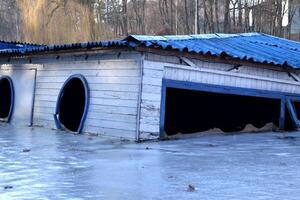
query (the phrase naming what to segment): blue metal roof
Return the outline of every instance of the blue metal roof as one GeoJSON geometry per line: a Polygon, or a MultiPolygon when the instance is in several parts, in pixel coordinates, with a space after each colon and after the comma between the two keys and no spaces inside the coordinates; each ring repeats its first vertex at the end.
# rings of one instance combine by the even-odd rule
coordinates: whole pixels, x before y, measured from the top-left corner
{"type": "Polygon", "coordinates": [[[26,43],[12,42],[0,41],[0,54],[3,53],[8,53],[14,51],[21,51],[27,49],[40,47],[43,45],[30,44],[26,43]]]}
{"type": "Polygon", "coordinates": [[[138,35],[134,35],[130,36],[131,39],[139,41],[142,44],[148,47],[153,47],[165,49],[171,49],[181,51],[186,51],[191,53],[206,54],[216,56],[226,56],[243,60],[247,60],[262,63],[285,66],[288,66],[295,69],[300,69],[300,43],[293,41],[268,35],[259,33],[245,33],[243,34],[218,34],[196,35],[174,36],[152,36],[150,37],[138,35]]]}
{"type": "Polygon", "coordinates": [[[34,46],[30,46],[23,48],[16,48],[1,50],[1,42],[0,45],[0,54],[23,54],[37,52],[54,51],[72,49],[103,47],[127,47],[134,48],[140,46],[169,50],[174,50],[200,54],[217,56],[221,57],[226,56],[237,59],[261,63],[284,66],[290,67],[296,69],[300,69],[300,43],[293,41],[260,33],[245,33],[241,34],[215,34],[193,35],[174,35],[158,36],[136,35],[131,35],[122,40],[105,41],[78,43],[58,45],[34,46]]]}

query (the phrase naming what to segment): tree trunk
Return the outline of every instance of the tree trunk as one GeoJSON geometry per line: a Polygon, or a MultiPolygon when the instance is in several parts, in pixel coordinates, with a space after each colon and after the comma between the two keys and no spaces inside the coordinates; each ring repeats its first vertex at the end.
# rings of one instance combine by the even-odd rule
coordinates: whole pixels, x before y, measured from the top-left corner
{"type": "Polygon", "coordinates": [[[215,6],[214,4],[215,8],[214,6],[215,10],[215,19],[217,32],[220,32],[219,19],[219,9],[218,0],[214,0],[215,6]]]}
{"type": "Polygon", "coordinates": [[[127,0],[122,0],[122,17],[123,31],[123,35],[128,35],[128,24],[127,9],[127,0]]]}
{"type": "Polygon", "coordinates": [[[230,0],[225,0],[225,4],[224,17],[224,31],[225,33],[229,33],[230,31],[230,0]]]}
{"type": "Polygon", "coordinates": [[[190,33],[189,18],[189,13],[188,4],[187,0],[184,0],[184,5],[185,13],[185,17],[186,31],[185,33],[188,34],[190,33]]]}

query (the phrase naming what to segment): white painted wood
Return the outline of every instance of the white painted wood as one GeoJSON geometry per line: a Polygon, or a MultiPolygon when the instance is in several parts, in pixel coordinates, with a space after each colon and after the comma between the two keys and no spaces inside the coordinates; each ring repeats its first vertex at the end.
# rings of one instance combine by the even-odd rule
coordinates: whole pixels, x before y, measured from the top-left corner
{"type": "Polygon", "coordinates": [[[136,92],[126,92],[110,91],[95,91],[91,94],[91,98],[98,98],[111,99],[115,99],[132,100],[136,100],[138,95],[136,92]]]}
{"type": "MultiPolygon", "coordinates": [[[[286,92],[285,85],[289,87],[298,87],[298,92],[299,90],[300,82],[278,79],[270,78],[251,75],[239,74],[234,73],[230,72],[225,72],[207,69],[191,69],[184,66],[172,66],[166,66],[165,70],[170,71],[165,73],[165,78],[179,80],[188,81],[183,77],[177,76],[177,74],[185,74],[185,71],[188,70],[193,71],[193,73],[198,73],[199,76],[197,82],[207,83],[220,85],[220,80],[222,80],[221,75],[224,79],[224,85],[232,86],[236,86],[236,82],[237,82],[239,78],[242,78],[243,80],[238,87],[252,88],[259,89],[268,89],[264,83],[268,82],[272,82],[270,90],[275,91],[279,91],[286,92]],[[259,81],[263,81],[262,85],[258,85],[259,81]],[[175,72],[174,69],[178,69],[175,72]],[[260,87],[263,86],[263,88],[260,87]]],[[[190,81],[192,80],[187,80],[190,81]]]]}
{"type": "Polygon", "coordinates": [[[91,112],[88,117],[88,119],[96,119],[100,120],[113,119],[114,121],[118,121],[132,123],[136,123],[136,116],[134,115],[119,114],[113,113],[110,114],[108,113],[91,112]]]}
{"type": "MultiPolygon", "coordinates": [[[[118,99],[107,98],[99,97],[101,98],[95,97],[91,97],[90,100],[90,104],[93,105],[100,105],[113,106],[117,106],[130,107],[135,108],[136,106],[136,99],[129,100],[123,99],[118,98],[118,99]]],[[[38,102],[42,102],[40,101],[47,102],[50,104],[52,103],[56,105],[57,97],[58,96],[50,95],[36,95],[35,100],[38,102]]]]}
{"type": "Polygon", "coordinates": [[[84,131],[84,132],[91,133],[96,133],[100,135],[101,136],[106,136],[120,138],[132,138],[132,134],[133,136],[135,133],[135,131],[124,130],[118,129],[109,128],[97,127],[90,125],[89,126],[85,126],[84,131]]]}
{"type": "Polygon", "coordinates": [[[32,104],[33,100],[34,88],[35,70],[31,69],[27,66],[22,68],[21,66],[17,69],[11,66],[10,70],[8,65],[4,67],[1,67],[0,73],[0,77],[4,75],[9,76],[12,80],[14,88],[14,92],[15,96],[13,113],[12,114],[11,123],[17,125],[26,126],[30,125],[32,113],[32,104]]]}
{"type": "Polygon", "coordinates": [[[35,114],[38,113],[42,113],[50,115],[54,115],[52,114],[55,113],[55,107],[45,107],[35,106],[35,114]]]}
{"type": "Polygon", "coordinates": [[[71,63],[47,63],[37,74],[36,91],[35,116],[34,120],[36,125],[52,128],[56,128],[53,122],[53,114],[56,108],[56,103],[59,92],[62,86],[69,76],[76,74],[82,74],[87,80],[90,91],[90,102],[89,109],[84,128],[84,132],[88,132],[100,134],[110,135],[110,130],[114,136],[125,137],[134,139],[135,135],[137,118],[137,103],[140,80],[139,62],[132,60],[114,60],[108,61],[79,63],[75,62],[71,63]]]}
{"type": "Polygon", "coordinates": [[[162,84],[162,79],[160,78],[153,78],[145,77],[144,75],[143,83],[148,84],[146,85],[161,86],[162,84]]]}
{"type": "Polygon", "coordinates": [[[154,78],[161,78],[161,76],[162,70],[150,69],[144,69],[144,75],[145,77],[154,78]]]}
{"type": "Polygon", "coordinates": [[[115,106],[120,106],[127,107],[136,108],[137,104],[136,100],[132,100],[112,99],[95,98],[90,98],[90,104],[97,105],[115,106]]]}
{"type": "Polygon", "coordinates": [[[148,133],[153,133],[158,135],[159,131],[159,125],[155,124],[151,124],[141,123],[140,125],[140,129],[141,133],[143,133],[146,135],[141,134],[143,135],[141,135],[143,139],[147,139],[149,138],[145,137],[148,133]]]}
{"type": "Polygon", "coordinates": [[[300,79],[298,75],[294,73],[290,73],[293,78],[297,81],[300,82],[300,79]]]}
{"type": "Polygon", "coordinates": [[[136,115],[136,108],[132,108],[125,106],[127,107],[117,106],[112,106],[96,105],[90,105],[90,110],[91,110],[96,113],[100,113],[117,114],[132,115],[136,115]]]}
{"type": "MultiPolygon", "coordinates": [[[[103,113],[91,112],[87,118],[87,120],[106,120],[110,119],[110,121],[119,122],[131,123],[136,123],[136,116],[134,115],[117,114],[113,113],[114,114],[103,113]]],[[[45,119],[50,121],[53,120],[53,111],[48,113],[49,112],[42,112],[39,110],[38,109],[35,113],[36,117],[37,117],[40,119],[45,119]]],[[[97,125],[99,125],[98,123],[97,125]]]]}
{"type": "MultiPolygon", "coordinates": [[[[97,84],[101,83],[104,84],[138,84],[140,79],[139,77],[112,77],[100,76],[92,77],[86,76],[84,77],[88,77],[90,83],[97,84]]],[[[36,83],[48,83],[48,81],[52,82],[53,83],[61,83],[65,81],[65,77],[58,77],[52,76],[54,77],[38,77],[36,81],[38,82],[36,83]]]]}
{"type": "Polygon", "coordinates": [[[0,64],[0,69],[3,70],[13,70],[11,69],[18,70],[25,70],[36,69],[40,69],[44,66],[37,64],[13,64],[15,65],[11,64],[2,64],[1,66],[0,64]]]}
{"type": "Polygon", "coordinates": [[[196,67],[196,64],[191,60],[185,57],[181,57],[183,56],[179,57],[187,64],[190,66],[195,67],[196,67]]]}
{"type": "Polygon", "coordinates": [[[189,66],[177,64],[173,64],[165,62],[165,57],[155,57],[155,61],[148,60],[144,62],[145,71],[144,75],[142,99],[140,125],[140,130],[143,138],[151,137],[159,134],[159,124],[161,96],[161,85],[160,85],[162,78],[211,84],[237,87],[252,88],[256,89],[295,93],[300,94],[300,82],[295,81],[284,72],[281,72],[265,69],[243,66],[237,72],[227,71],[234,66],[220,63],[210,63],[192,59],[195,66],[189,66]]]}
{"type": "Polygon", "coordinates": [[[149,61],[145,60],[144,63],[144,71],[142,97],[141,109],[140,122],[140,139],[146,139],[153,138],[153,133],[158,136],[159,128],[160,110],[161,92],[162,80],[164,73],[164,67],[163,63],[149,61]]]}
{"type": "MultiPolygon", "coordinates": [[[[94,83],[89,84],[90,91],[114,91],[119,92],[117,91],[126,92],[138,92],[138,88],[134,84],[128,85],[130,84],[93,84],[94,83]]],[[[36,86],[37,90],[42,89],[58,89],[58,90],[62,87],[63,83],[54,83],[48,82],[50,83],[37,83],[36,86]]]]}
{"type": "MultiPolygon", "coordinates": [[[[124,122],[116,121],[112,119],[111,120],[109,119],[104,120],[102,119],[87,119],[85,125],[87,126],[92,125],[90,126],[95,126],[105,128],[110,128],[124,130],[135,131],[136,129],[136,123],[124,122]]],[[[134,134],[133,137],[134,139],[134,134]]]]}
{"type": "MultiPolygon", "coordinates": [[[[266,90],[300,93],[300,83],[294,80],[284,72],[279,72],[271,70],[253,67],[243,66],[237,71],[228,71],[233,65],[203,61],[194,59],[190,59],[185,63],[191,66],[179,64],[180,58],[172,56],[164,56],[152,54],[147,54],[143,64],[143,71],[140,71],[140,60],[124,59],[117,59],[116,55],[110,54],[101,57],[104,58],[110,58],[114,57],[115,59],[106,60],[98,59],[85,61],[82,56],[74,58],[64,58],[61,60],[45,59],[44,65],[1,65],[0,69],[13,69],[17,70],[34,68],[37,69],[37,74],[35,104],[34,124],[51,128],[56,128],[52,117],[55,110],[57,97],[63,84],[68,77],[74,74],[81,74],[85,76],[89,84],[90,92],[90,105],[86,123],[84,128],[84,132],[96,133],[105,135],[134,138],[138,128],[141,134],[141,139],[146,139],[158,136],[159,130],[162,78],[168,78],[169,79],[238,87],[251,88],[266,90]],[[141,99],[140,110],[138,109],[138,101],[140,91],[141,99]],[[142,77],[142,85],[139,84],[142,77]]],[[[294,75],[299,76],[300,72],[294,75]]]]}
{"type": "Polygon", "coordinates": [[[143,92],[147,93],[160,94],[161,94],[161,86],[157,86],[149,85],[143,83],[143,92]]]}
{"type": "MultiPolygon", "coordinates": [[[[245,74],[235,73],[231,72],[227,72],[216,70],[207,69],[199,68],[188,67],[181,65],[175,65],[171,66],[167,66],[164,68],[173,70],[176,69],[173,73],[178,74],[183,74],[186,70],[190,70],[196,73],[197,72],[202,72],[208,74],[213,74],[218,75],[216,74],[228,76],[245,78],[250,79],[258,80],[262,80],[280,83],[284,83],[287,84],[300,86],[300,83],[298,82],[287,80],[277,79],[273,78],[263,77],[245,74]]],[[[178,79],[182,80],[183,78],[181,77],[178,79]]],[[[213,78],[213,76],[210,76],[210,78],[213,78]]],[[[211,80],[208,81],[211,82],[211,80]]]]}
{"type": "MultiPolygon", "coordinates": [[[[138,70],[136,69],[127,69],[129,70],[121,69],[110,69],[112,70],[106,69],[94,69],[80,70],[66,69],[62,69],[56,72],[58,73],[55,76],[56,70],[47,70],[39,71],[39,77],[59,77],[63,78],[67,76],[69,76],[73,74],[81,74],[87,77],[103,77],[101,78],[110,77],[139,77],[139,75],[136,71],[138,70]]],[[[47,69],[51,66],[49,66],[45,69],[47,69]]],[[[41,80],[43,79],[38,79],[41,80]]]]}

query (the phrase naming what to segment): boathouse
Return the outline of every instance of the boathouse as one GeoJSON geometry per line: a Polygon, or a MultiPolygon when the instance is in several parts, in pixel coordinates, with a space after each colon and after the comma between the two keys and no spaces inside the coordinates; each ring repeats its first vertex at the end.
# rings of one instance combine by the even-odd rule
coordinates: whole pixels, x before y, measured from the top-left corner
{"type": "Polygon", "coordinates": [[[259,129],[270,123],[278,130],[294,130],[299,128],[300,110],[300,43],[260,33],[248,33],[244,34],[224,34],[160,36],[131,35],[121,40],[92,42],[58,45],[40,45],[4,42],[0,42],[0,120],[20,126],[39,126],[79,133],[89,133],[140,140],[166,137],[178,134],[196,133],[217,128],[225,132],[233,132],[242,131],[248,124],[259,129]]]}

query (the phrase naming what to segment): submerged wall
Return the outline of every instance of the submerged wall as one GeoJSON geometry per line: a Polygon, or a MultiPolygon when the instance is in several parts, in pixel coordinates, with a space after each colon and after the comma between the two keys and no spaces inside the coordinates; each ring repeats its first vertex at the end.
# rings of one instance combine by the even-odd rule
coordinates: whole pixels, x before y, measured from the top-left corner
{"type": "Polygon", "coordinates": [[[196,65],[190,66],[177,57],[167,56],[162,56],[154,54],[147,54],[146,59],[143,65],[143,77],[142,98],[140,124],[141,138],[145,139],[149,138],[158,137],[160,132],[161,95],[162,89],[162,79],[167,79],[188,82],[200,83],[225,86],[263,90],[269,91],[282,92],[294,94],[300,94],[300,83],[297,81],[287,73],[273,70],[250,66],[242,66],[234,70],[234,65],[203,61],[193,59],[189,60],[196,65]]]}
{"type": "MultiPolygon", "coordinates": [[[[135,139],[137,130],[137,120],[139,92],[141,79],[140,76],[140,61],[138,55],[129,55],[121,57],[117,54],[114,54],[105,56],[100,59],[94,58],[90,58],[86,60],[79,57],[58,60],[49,58],[35,61],[43,64],[37,65],[28,65],[36,71],[36,77],[30,76],[26,73],[21,73],[26,80],[33,83],[36,78],[34,105],[33,125],[56,129],[56,127],[53,116],[55,112],[58,95],[64,83],[71,75],[80,74],[87,79],[90,95],[88,112],[84,126],[83,132],[135,139]]],[[[5,67],[11,71],[18,71],[25,65],[10,65],[5,67]]],[[[19,81],[19,79],[14,79],[15,84],[23,87],[27,87],[25,82],[19,81]]],[[[17,89],[16,94],[16,98],[24,98],[25,94],[21,91],[17,89]]],[[[24,102],[24,106],[31,110],[32,103],[24,102]]],[[[14,113],[19,113],[17,105],[14,113]]],[[[0,75],[8,74],[1,70],[0,75]]],[[[33,90],[27,95],[33,96],[33,90]]],[[[27,115],[25,122],[29,121],[27,115]]]]}
{"type": "Polygon", "coordinates": [[[92,56],[83,55],[55,56],[43,56],[35,58],[24,58],[11,60],[9,65],[1,65],[0,75],[8,75],[12,77],[16,90],[16,103],[11,123],[17,121],[27,125],[31,124],[55,129],[56,125],[53,116],[56,111],[57,98],[65,81],[74,74],[81,74],[87,81],[90,94],[88,112],[84,126],[83,132],[135,139],[147,139],[158,138],[161,130],[161,110],[163,84],[164,79],[188,82],[217,85],[252,89],[300,94],[300,83],[287,73],[273,70],[250,66],[241,66],[237,68],[232,65],[191,59],[189,64],[178,57],[172,56],[161,56],[156,54],[146,53],[144,58],[141,53],[133,52],[128,53],[120,52],[112,52],[107,54],[99,53],[92,56]],[[139,131],[139,138],[136,136],[139,131]],[[24,64],[29,62],[33,64],[24,64]]]}

